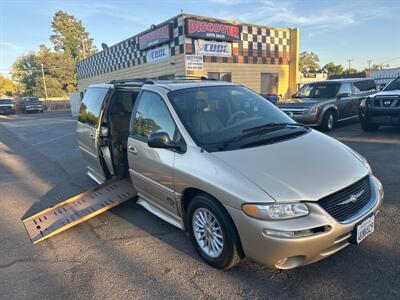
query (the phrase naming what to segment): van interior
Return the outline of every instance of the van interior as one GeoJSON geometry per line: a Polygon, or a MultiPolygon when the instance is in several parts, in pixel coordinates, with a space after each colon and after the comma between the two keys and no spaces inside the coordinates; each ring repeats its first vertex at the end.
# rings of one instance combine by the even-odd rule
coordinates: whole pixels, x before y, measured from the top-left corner
{"type": "Polygon", "coordinates": [[[127,144],[130,128],[130,121],[135,102],[139,93],[139,90],[125,89],[117,89],[113,94],[106,108],[106,119],[102,124],[106,123],[108,128],[108,144],[114,171],[114,175],[122,178],[128,175],[128,171],[127,144]]]}

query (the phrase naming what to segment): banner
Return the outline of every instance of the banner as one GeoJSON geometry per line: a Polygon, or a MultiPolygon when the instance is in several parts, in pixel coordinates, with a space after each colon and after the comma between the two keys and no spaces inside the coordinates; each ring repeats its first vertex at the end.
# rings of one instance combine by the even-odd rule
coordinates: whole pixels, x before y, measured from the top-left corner
{"type": "Polygon", "coordinates": [[[228,57],[232,56],[232,52],[231,43],[225,42],[208,41],[204,40],[196,40],[194,41],[195,45],[195,53],[198,55],[209,56],[213,56],[228,57]]]}
{"type": "Polygon", "coordinates": [[[195,70],[202,70],[204,69],[203,56],[201,55],[186,55],[186,70],[194,71],[195,70]]]}
{"type": "Polygon", "coordinates": [[[169,23],[160,27],[148,32],[143,34],[144,35],[139,36],[139,49],[142,50],[161,44],[165,43],[170,41],[172,37],[172,25],[173,24],[169,23]]]}
{"type": "Polygon", "coordinates": [[[163,45],[163,46],[152,49],[147,51],[146,56],[148,64],[149,63],[155,63],[168,58],[170,57],[169,45],[163,45]]]}

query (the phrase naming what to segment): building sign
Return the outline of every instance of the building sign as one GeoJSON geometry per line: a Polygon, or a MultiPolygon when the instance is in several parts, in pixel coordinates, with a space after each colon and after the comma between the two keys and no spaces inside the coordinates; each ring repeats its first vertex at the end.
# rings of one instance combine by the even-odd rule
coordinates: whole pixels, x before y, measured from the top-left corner
{"type": "Polygon", "coordinates": [[[191,71],[198,70],[202,70],[204,69],[203,56],[201,55],[186,55],[186,70],[191,71]]]}
{"type": "Polygon", "coordinates": [[[172,36],[172,25],[173,24],[169,23],[160,27],[148,32],[143,34],[144,35],[139,36],[139,49],[142,50],[158,45],[165,43],[170,41],[172,36]]]}
{"type": "Polygon", "coordinates": [[[240,33],[239,26],[233,25],[217,22],[206,21],[195,18],[186,18],[186,32],[187,36],[198,38],[211,39],[230,41],[240,39],[240,33]]]}
{"type": "Polygon", "coordinates": [[[208,41],[204,40],[195,40],[195,52],[197,55],[210,56],[230,57],[232,54],[231,43],[225,42],[208,41]]]}
{"type": "Polygon", "coordinates": [[[169,45],[163,45],[163,46],[152,49],[147,51],[146,56],[148,64],[149,63],[155,63],[168,58],[170,57],[169,45]]]}

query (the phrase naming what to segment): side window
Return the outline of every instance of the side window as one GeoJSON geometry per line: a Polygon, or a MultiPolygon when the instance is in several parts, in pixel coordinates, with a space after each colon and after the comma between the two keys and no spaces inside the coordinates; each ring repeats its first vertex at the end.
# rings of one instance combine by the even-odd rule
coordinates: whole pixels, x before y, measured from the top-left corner
{"type": "Polygon", "coordinates": [[[342,83],[340,88],[338,94],[347,94],[351,95],[352,93],[352,87],[351,83],[342,83]]]}
{"type": "Polygon", "coordinates": [[[163,100],[160,96],[156,94],[151,92],[143,91],[138,104],[134,120],[132,126],[131,133],[135,136],[146,139],[154,132],[167,132],[171,140],[176,140],[176,127],[171,115],[166,105],[163,100]]]}
{"type": "Polygon", "coordinates": [[[353,85],[355,94],[366,93],[372,92],[376,91],[376,86],[375,81],[371,80],[366,80],[364,81],[359,81],[354,83],[353,85]]]}
{"type": "Polygon", "coordinates": [[[106,95],[109,89],[106,88],[89,88],[83,98],[79,113],[78,120],[83,123],[96,127],[98,120],[99,115],[101,106],[106,95]]]}

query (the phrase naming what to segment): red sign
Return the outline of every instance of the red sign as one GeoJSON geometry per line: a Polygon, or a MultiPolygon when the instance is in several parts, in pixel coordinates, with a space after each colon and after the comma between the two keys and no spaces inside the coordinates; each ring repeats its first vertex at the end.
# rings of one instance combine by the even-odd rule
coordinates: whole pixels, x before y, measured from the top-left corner
{"type": "Polygon", "coordinates": [[[232,25],[219,22],[215,22],[202,20],[195,18],[186,18],[186,34],[189,36],[198,38],[209,39],[223,40],[230,41],[240,39],[240,33],[239,26],[232,25]]]}
{"type": "Polygon", "coordinates": [[[164,25],[149,32],[143,34],[143,35],[139,36],[139,49],[142,50],[161,44],[168,42],[171,40],[172,32],[172,24],[169,23],[164,25]]]}

